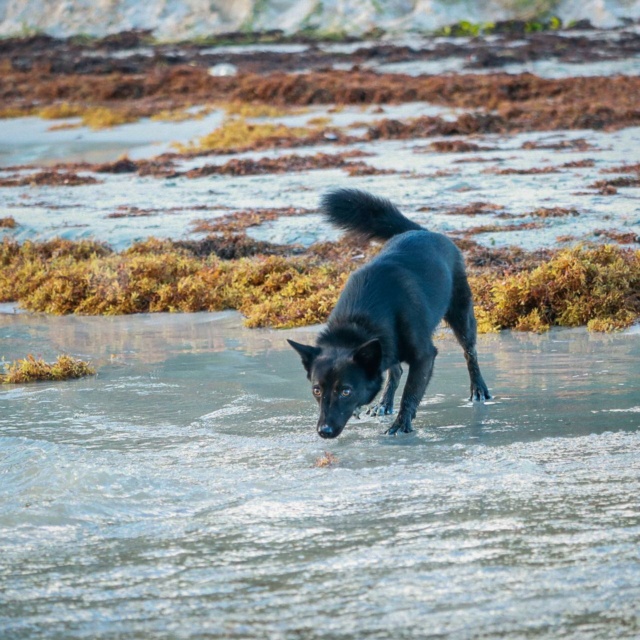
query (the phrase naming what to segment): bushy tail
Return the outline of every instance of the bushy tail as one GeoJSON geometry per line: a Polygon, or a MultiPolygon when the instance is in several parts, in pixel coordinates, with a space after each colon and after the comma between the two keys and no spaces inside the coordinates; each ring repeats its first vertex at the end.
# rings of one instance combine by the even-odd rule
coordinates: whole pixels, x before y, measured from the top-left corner
{"type": "Polygon", "coordinates": [[[339,189],[326,193],[321,200],[321,209],[325,216],[334,226],[349,231],[362,238],[386,240],[396,235],[413,230],[424,230],[421,226],[405,217],[389,200],[355,189],[339,189]]]}

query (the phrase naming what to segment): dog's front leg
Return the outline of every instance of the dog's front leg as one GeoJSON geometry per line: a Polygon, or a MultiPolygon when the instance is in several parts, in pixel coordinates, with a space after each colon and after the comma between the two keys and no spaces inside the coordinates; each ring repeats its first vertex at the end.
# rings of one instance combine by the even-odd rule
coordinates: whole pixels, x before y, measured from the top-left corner
{"type": "Polygon", "coordinates": [[[395,394],[399,384],[400,379],[402,375],[402,369],[400,363],[390,366],[387,372],[387,376],[384,390],[380,401],[370,406],[365,414],[373,416],[379,416],[392,414],[395,394]]]}
{"type": "Polygon", "coordinates": [[[426,355],[410,363],[406,386],[403,393],[399,412],[393,424],[385,433],[390,435],[394,435],[399,432],[406,433],[413,431],[411,423],[416,414],[417,408],[424,395],[432,374],[434,362],[437,351],[433,346],[432,350],[426,355]]]}

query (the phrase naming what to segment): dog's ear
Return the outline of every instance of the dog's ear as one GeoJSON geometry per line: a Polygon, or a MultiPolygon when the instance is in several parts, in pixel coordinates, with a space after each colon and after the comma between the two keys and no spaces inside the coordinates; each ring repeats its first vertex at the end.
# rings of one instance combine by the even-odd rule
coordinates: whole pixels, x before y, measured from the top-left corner
{"type": "Polygon", "coordinates": [[[300,355],[305,370],[309,373],[314,360],[322,350],[320,348],[308,345],[304,345],[288,339],[286,340],[292,348],[300,355]]]}
{"type": "Polygon", "coordinates": [[[379,373],[382,360],[382,350],[380,341],[377,339],[372,339],[359,347],[355,352],[353,357],[355,362],[363,368],[369,377],[372,377],[379,373]]]}

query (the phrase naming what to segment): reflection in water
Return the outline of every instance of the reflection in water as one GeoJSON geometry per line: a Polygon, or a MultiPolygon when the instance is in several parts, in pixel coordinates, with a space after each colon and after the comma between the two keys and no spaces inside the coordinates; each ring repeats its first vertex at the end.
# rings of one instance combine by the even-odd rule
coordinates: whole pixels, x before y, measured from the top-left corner
{"type": "Polygon", "coordinates": [[[388,439],[377,419],[353,420],[339,439],[325,443],[314,434],[315,406],[297,356],[284,339],[311,340],[315,330],[284,332],[245,330],[234,313],[95,318],[0,315],[1,355],[10,360],[32,352],[48,358],[64,351],[92,359],[99,369],[97,377],[66,383],[6,387],[0,390],[0,628],[6,638],[189,637],[265,638],[506,637],[636,637],[639,631],[640,453],[639,335],[592,335],[580,330],[482,336],[479,345],[484,372],[496,399],[480,407],[466,402],[468,380],[461,350],[449,336],[441,337],[434,378],[416,419],[416,434],[388,439]],[[313,462],[327,450],[339,459],[336,465],[318,470],[313,462]]]}

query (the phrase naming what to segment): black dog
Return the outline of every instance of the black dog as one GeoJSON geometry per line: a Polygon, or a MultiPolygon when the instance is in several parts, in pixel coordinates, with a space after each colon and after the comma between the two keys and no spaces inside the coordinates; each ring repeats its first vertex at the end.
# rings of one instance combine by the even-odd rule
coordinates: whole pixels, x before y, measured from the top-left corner
{"type": "Polygon", "coordinates": [[[466,277],[462,255],[453,242],[443,235],[427,231],[407,218],[389,201],[358,190],[342,189],[326,194],[322,200],[322,211],[334,225],[367,238],[391,239],[374,259],[351,275],[324,330],[317,339],[316,346],[303,345],[290,340],[289,344],[299,353],[321,410],[316,430],[324,438],[335,438],[342,432],[348,420],[360,406],[372,403],[382,386],[382,373],[387,371],[386,385],[380,402],[369,409],[370,415],[392,414],[394,397],[402,372],[400,362],[409,364],[409,372],[397,417],[386,433],[412,432],[411,423],[430,380],[437,351],[432,342],[432,333],[443,318],[447,321],[464,350],[471,382],[471,399],[489,399],[490,395],[479,368],[476,352],[476,326],[470,289],[466,277]]]}

